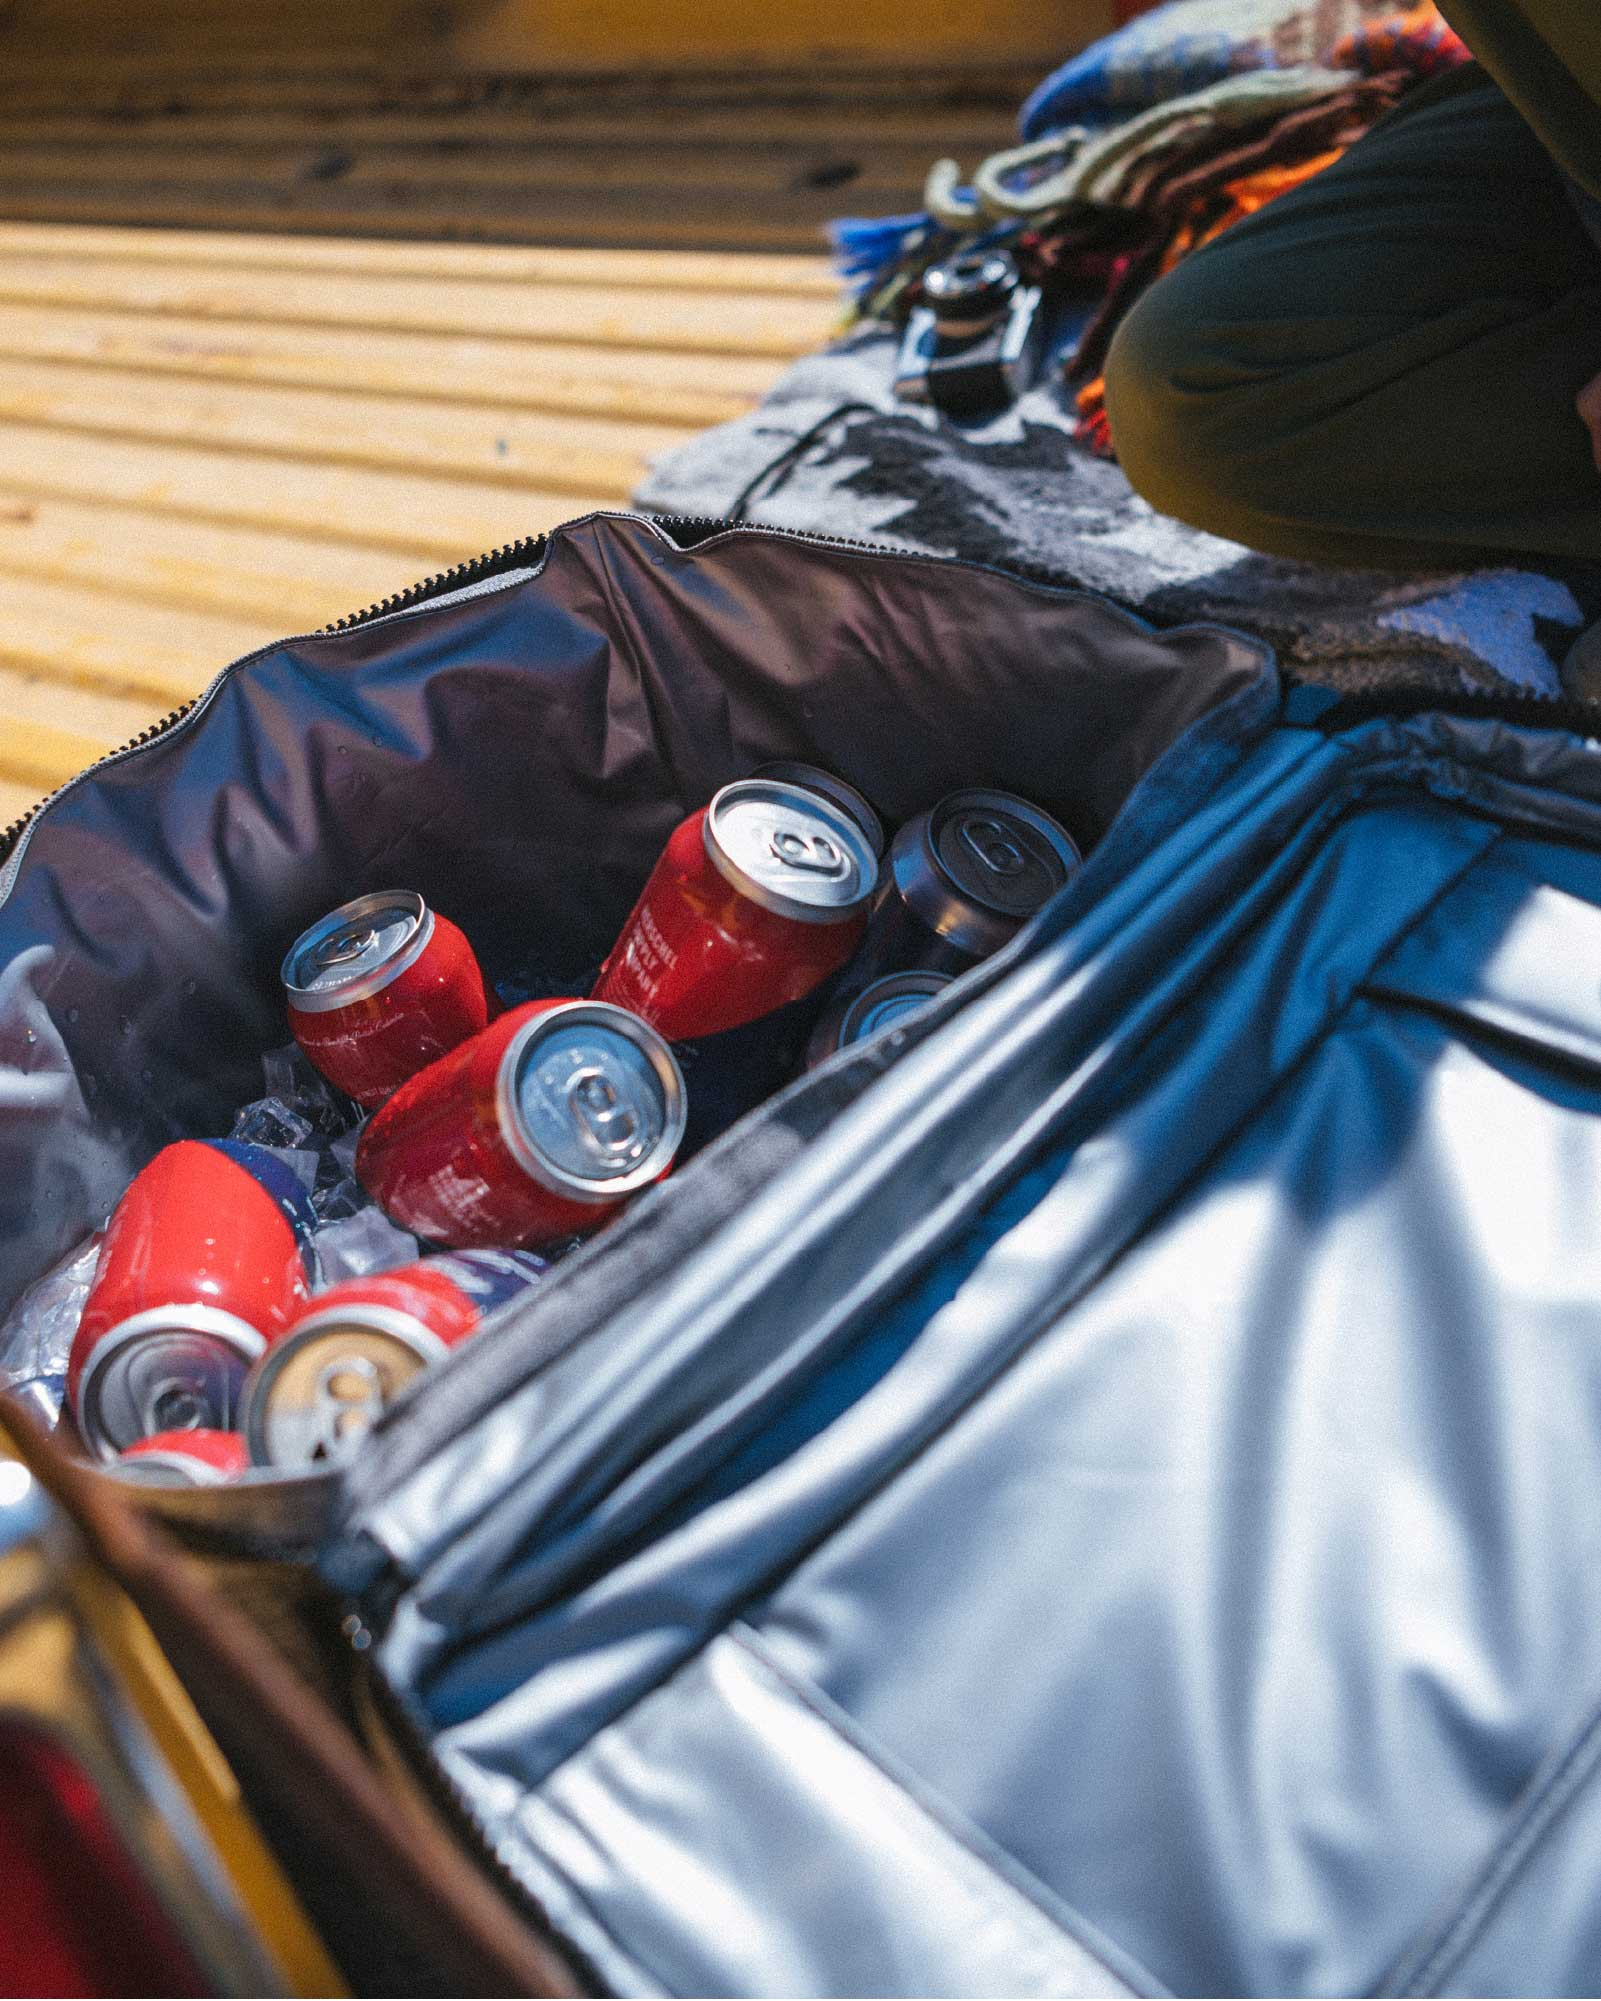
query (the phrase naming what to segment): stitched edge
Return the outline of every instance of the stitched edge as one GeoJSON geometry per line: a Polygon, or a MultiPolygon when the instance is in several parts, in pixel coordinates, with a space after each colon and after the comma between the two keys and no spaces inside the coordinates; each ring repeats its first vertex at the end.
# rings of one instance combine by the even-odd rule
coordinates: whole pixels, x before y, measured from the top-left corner
{"type": "Polygon", "coordinates": [[[924,1819],[930,1821],[973,1862],[1105,1972],[1126,1995],[1164,1996],[1172,1992],[1054,1893],[926,1783],[862,1732],[859,1723],[814,1684],[797,1675],[773,1652],[761,1634],[744,1620],[735,1620],[719,1637],[727,1639],[865,1762],[924,1819]]]}
{"type": "Polygon", "coordinates": [[[1533,1781],[1521,1806],[1515,1809],[1512,1826],[1502,1834],[1455,1909],[1429,1943],[1402,1957],[1374,1992],[1386,1994],[1420,1995],[1433,1993],[1466,1954],[1545,1838],[1601,1764],[1601,1708],[1599,1704],[1585,1719],[1544,1778],[1533,1781]]]}

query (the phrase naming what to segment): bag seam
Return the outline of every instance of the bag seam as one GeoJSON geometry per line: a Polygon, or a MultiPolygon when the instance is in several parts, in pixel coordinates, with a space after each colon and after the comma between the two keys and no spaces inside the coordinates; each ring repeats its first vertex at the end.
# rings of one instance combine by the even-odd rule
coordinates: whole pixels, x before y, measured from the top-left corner
{"type": "Polygon", "coordinates": [[[1477,1941],[1499,1905],[1534,1858],[1546,1836],[1593,1778],[1601,1761],[1601,1706],[1593,1707],[1558,1756],[1548,1775],[1533,1784],[1523,1802],[1513,1809],[1512,1824],[1492,1845],[1452,1914],[1435,1932],[1435,1942],[1418,1962],[1416,1952],[1401,1954],[1374,1992],[1418,1996],[1433,1993],[1477,1941]]]}
{"type": "MultiPolygon", "coordinates": [[[[908,1767],[891,1758],[861,1728],[856,1719],[829,1698],[824,1691],[789,1668],[748,1621],[739,1618],[717,1636],[728,1640],[777,1682],[851,1752],[863,1759],[901,1800],[948,1838],[988,1878],[1005,1888],[1054,1931],[1059,1933],[1128,1993],[1161,1997],[1171,1992],[1138,1962],[1128,1960],[1129,1971],[1139,1975],[1136,1982],[1109,1961],[1108,1948],[1126,1958],[1111,1942],[1084,1936],[1078,1926],[1088,1924],[1002,1848],[908,1767]],[[1059,1911],[1041,1902],[1040,1892],[1063,1904],[1059,1911]],[[1027,1883],[1017,1880],[1011,1869],[1029,1878],[1027,1883]]],[[[1008,1914],[998,1902],[992,1907],[1004,1921],[1008,1914]]]]}

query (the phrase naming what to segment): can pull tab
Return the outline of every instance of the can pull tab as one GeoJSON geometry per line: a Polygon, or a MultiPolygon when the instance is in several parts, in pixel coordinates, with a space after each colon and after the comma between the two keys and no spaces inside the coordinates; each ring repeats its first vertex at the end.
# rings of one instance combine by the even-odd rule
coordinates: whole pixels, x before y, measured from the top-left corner
{"type": "Polygon", "coordinates": [[[361,1356],[345,1356],[329,1361],[318,1373],[314,1384],[312,1418],[317,1442],[311,1457],[319,1459],[340,1455],[354,1436],[365,1434],[381,1415],[385,1405],[382,1377],[371,1359],[361,1356]]]}
{"type": "Polygon", "coordinates": [[[1030,859],[998,820],[974,815],[961,821],[960,837],[987,871],[1000,877],[1012,877],[1024,872],[1030,866],[1030,859]]]}
{"type": "Polygon", "coordinates": [[[377,947],[378,941],[377,931],[371,925],[352,925],[328,938],[322,947],[318,957],[324,966],[341,965],[360,958],[377,947]]]}
{"type": "Polygon", "coordinates": [[[848,866],[847,859],[838,846],[824,833],[802,834],[790,828],[774,829],[769,838],[770,852],[787,867],[830,877],[844,876],[848,866]]]}
{"type": "Polygon", "coordinates": [[[615,1086],[598,1066],[590,1065],[576,1070],[567,1082],[566,1095],[571,1117],[583,1135],[604,1154],[614,1157],[637,1151],[639,1146],[639,1119],[635,1110],[623,1101],[615,1086]]]}

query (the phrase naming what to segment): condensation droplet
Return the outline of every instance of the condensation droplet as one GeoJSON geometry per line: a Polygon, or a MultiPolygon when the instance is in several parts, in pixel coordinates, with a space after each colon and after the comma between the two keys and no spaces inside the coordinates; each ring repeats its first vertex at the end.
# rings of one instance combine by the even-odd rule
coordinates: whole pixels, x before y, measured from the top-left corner
{"type": "Polygon", "coordinates": [[[183,991],[186,996],[192,997],[198,993],[198,982],[192,978],[183,982],[183,991]]]}
{"type": "Polygon", "coordinates": [[[69,1024],[76,1024],[80,1017],[80,1010],[77,1006],[72,1006],[67,1008],[65,1016],[66,1020],[69,1024]]]}

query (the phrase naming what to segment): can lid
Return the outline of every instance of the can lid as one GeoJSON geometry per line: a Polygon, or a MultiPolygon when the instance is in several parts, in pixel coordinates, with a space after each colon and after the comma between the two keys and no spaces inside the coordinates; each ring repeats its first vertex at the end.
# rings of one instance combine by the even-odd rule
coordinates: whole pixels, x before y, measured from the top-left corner
{"type": "Polygon", "coordinates": [[[702,826],[706,852],[721,874],[748,898],[775,913],[804,923],[838,923],[856,914],[872,895],[877,880],[878,856],[864,828],[848,810],[813,791],[772,779],[747,779],[725,786],[711,800],[702,826]]]}
{"type": "Polygon", "coordinates": [[[687,1106],[682,1074],[667,1042],[643,1020],[607,1002],[580,1000],[545,1009],[517,1031],[502,1056],[496,1086],[500,1130],[517,1163],[537,1182],[574,1201],[610,1202],[650,1185],[668,1170],[683,1138],[687,1106]]]}
{"type": "Polygon", "coordinates": [[[772,760],[757,767],[749,776],[754,780],[768,780],[794,786],[831,800],[849,813],[863,830],[876,857],[882,857],[886,843],[885,831],[879,815],[865,796],[847,781],[833,773],[802,761],[772,760]]]}
{"type": "Polygon", "coordinates": [[[919,969],[888,975],[872,983],[853,999],[842,1020],[837,1045],[842,1048],[871,1037],[892,1024],[922,1011],[954,979],[952,975],[931,970],[919,969]]]}
{"type": "Polygon", "coordinates": [[[1068,881],[1083,859],[1071,837],[1049,814],[1012,794],[986,790],[964,790],[948,796],[901,829],[891,854],[894,877],[908,903],[936,932],[978,957],[999,948],[1068,881]]]}
{"type": "Polygon", "coordinates": [[[247,1366],[266,1348],[265,1336],[236,1315],[205,1304],[178,1304],[149,1308],[116,1324],[101,1336],[86,1359],[78,1390],[77,1421],[86,1444],[104,1461],[151,1433],[201,1428],[231,1430],[247,1366]]]}
{"type": "Polygon", "coordinates": [[[358,1448],[379,1417],[416,1376],[447,1353],[446,1343],[410,1315],[375,1304],[308,1315],[267,1351],[245,1384],[241,1422],[253,1464],[276,1466],[318,1464],[346,1459],[358,1448]]]}
{"type": "Polygon", "coordinates": [[[326,1012],[365,999],[382,990],[421,955],[433,930],[433,916],[420,894],[407,890],[375,891],[341,905],[304,931],[287,952],[281,978],[293,1006],[302,1013],[326,1012]]]}

